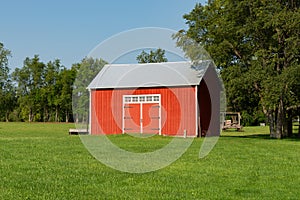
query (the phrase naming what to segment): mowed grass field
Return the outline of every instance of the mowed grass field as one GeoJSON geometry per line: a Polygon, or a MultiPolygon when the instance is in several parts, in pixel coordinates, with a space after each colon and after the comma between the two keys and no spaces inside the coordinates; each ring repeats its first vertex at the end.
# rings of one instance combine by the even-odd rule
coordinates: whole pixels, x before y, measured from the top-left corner
{"type": "MultiPolygon", "coordinates": [[[[300,199],[300,139],[286,139],[280,140],[268,139],[267,132],[267,127],[246,127],[244,132],[224,132],[215,147],[206,158],[200,159],[198,157],[203,138],[196,138],[188,150],[176,161],[167,167],[157,171],[141,174],[132,174],[111,169],[95,159],[85,148],[81,142],[79,136],[68,135],[68,128],[74,128],[74,124],[22,123],[0,123],[0,199],[300,199]]],[[[168,143],[172,138],[157,136],[145,139],[139,139],[126,135],[109,136],[113,142],[126,149],[134,151],[152,151],[168,143]]]]}

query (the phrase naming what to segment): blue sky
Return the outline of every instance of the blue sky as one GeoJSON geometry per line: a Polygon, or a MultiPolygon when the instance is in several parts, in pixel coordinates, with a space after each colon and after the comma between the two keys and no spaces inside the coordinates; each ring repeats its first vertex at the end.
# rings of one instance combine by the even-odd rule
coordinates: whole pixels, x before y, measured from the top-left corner
{"type": "Polygon", "coordinates": [[[22,67],[23,60],[27,57],[32,57],[36,54],[40,55],[41,61],[47,62],[57,58],[61,60],[62,64],[68,67],[84,58],[91,50],[104,40],[118,33],[135,28],[148,27],[159,27],[177,30],[187,28],[182,16],[192,10],[196,3],[205,3],[205,0],[126,0],[110,0],[106,1],[100,0],[87,0],[83,1],[59,0],[46,1],[36,0],[19,1],[15,0],[1,1],[1,9],[0,16],[1,20],[0,33],[0,42],[4,43],[5,47],[12,51],[12,57],[9,61],[9,68],[22,67]]]}

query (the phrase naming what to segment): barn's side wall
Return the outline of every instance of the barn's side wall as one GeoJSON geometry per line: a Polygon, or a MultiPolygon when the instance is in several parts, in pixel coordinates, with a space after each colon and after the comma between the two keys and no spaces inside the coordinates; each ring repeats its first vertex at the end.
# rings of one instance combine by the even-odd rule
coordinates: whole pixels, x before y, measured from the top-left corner
{"type": "Polygon", "coordinates": [[[219,136],[220,134],[221,121],[220,118],[220,96],[221,84],[213,66],[210,66],[207,70],[205,75],[203,78],[206,84],[210,97],[211,109],[210,116],[206,117],[210,117],[209,124],[209,128],[206,134],[206,136],[219,136]]]}
{"type": "Polygon", "coordinates": [[[211,99],[209,91],[207,86],[205,80],[202,80],[199,86],[198,94],[197,94],[198,96],[200,116],[200,125],[201,129],[200,136],[205,136],[207,132],[209,129],[209,124],[210,126],[212,108],[211,103],[211,99]]]}
{"type": "Polygon", "coordinates": [[[164,135],[174,135],[183,136],[184,130],[186,130],[188,136],[196,136],[196,120],[195,87],[186,86],[182,87],[178,87],[164,88],[166,87],[150,88],[124,89],[107,89],[91,90],[91,125],[90,129],[92,134],[122,134],[122,99],[123,95],[153,94],[161,94],[161,104],[162,106],[161,111],[162,123],[161,125],[162,129],[161,133],[164,135]]]}

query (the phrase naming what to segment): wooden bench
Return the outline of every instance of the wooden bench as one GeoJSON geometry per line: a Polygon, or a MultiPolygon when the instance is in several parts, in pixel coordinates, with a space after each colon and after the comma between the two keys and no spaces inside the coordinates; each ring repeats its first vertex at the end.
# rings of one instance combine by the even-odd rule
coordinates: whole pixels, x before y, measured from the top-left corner
{"type": "Polygon", "coordinates": [[[69,135],[74,135],[85,134],[89,134],[89,133],[87,129],[69,129],[69,135]]]}
{"type": "Polygon", "coordinates": [[[228,117],[232,119],[228,119],[224,121],[223,128],[222,128],[223,130],[232,129],[236,129],[238,131],[242,131],[243,125],[242,127],[240,123],[241,117],[241,116],[239,112],[227,112],[224,114],[228,117]]]}

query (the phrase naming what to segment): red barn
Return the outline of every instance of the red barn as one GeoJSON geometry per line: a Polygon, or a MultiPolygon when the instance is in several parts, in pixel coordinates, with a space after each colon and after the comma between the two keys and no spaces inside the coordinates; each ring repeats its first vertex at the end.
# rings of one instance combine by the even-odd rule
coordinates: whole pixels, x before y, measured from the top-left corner
{"type": "Polygon", "coordinates": [[[105,66],[88,86],[90,93],[90,119],[89,130],[90,134],[114,134],[131,133],[188,136],[195,137],[209,135],[220,135],[220,93],[219,80],[212,61],[203,61],[195,66],[188,62],[174,62],[158,63],[136,64],[109,64],[105,66]]]}

